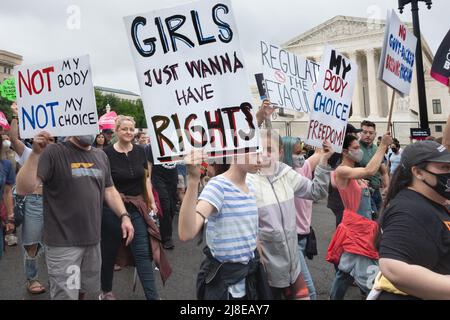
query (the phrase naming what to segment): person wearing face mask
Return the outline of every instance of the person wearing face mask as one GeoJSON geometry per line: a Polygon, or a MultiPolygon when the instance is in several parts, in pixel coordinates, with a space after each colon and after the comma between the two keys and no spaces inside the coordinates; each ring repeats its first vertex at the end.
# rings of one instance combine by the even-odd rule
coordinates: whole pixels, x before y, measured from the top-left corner
{"type": "Polygon", "coordinates": [[[298,173],[294,169],[279,161],[283,151],[282,140],[274,130],[261,130],[261,144],[263,148],[262,161],[260,167],[260,174],[252,174],[248,176],[247,180],[255,186],[256,203],[258,207],[259,217],[259,241],[261,245],[262,259],[267,271],[270,285],[275,299],[310,299],[309,292],[304,277],[299,254],[296,215],[295,198],[304,198],[310,200],[319,200],[326,197],[329,180],[329,173],[330,169],[327,164],[328,160],[333,153],[329,143],[324,142],[324,151],[320,158],[320,163],[316,169],[316,173],[312,181],[298,173]]]}
{"type": "Polygon", "coordinates": [[[379,221],[380,227],[376,243],[379,249],[380,261],[380,273],[376,278],[373,292],[373,299],[386,300],[404,300],[415,299],[450,300],[450,213],[447,202],[450,198],[450,153],[444,146],[432,141],[421,141],[408,146],[403,151],[400,165],[393,177],[379,221]]]}
{"type": "Polygon", "coordinates": [[[132,241],[134,232],[130,219],[120,195],[113,184],[109,162],[105,152],[91,147],[96,135],[71,136],[62,143],[50,143],[54,139],[46,132],[42,132],[34,137],[32,151],[18,175],[16,188],[19,195],[30,195],[41,186],[43,191],[44,223],[43,237],[45,246],[45,254],[50,286],[50,298],[56,300],[69,300],[84,299],[87,292],[99,292],[101,256],[100,247],[102,205],[104,200],[121,220],[121,233],[127,245],[132,241]],[[73,272],[77,272],[77,278],[69,278],[73,272]]]}
{"type": "MultiPolygon", "coordinates": [[[[296,215],[296,226],[298,241],[298,247],[302,272],[309,292],[310,300],[317,300],[317,295],[311,274],[306,263],[306,248],[308,237],[313,235],[311,224],[313,201],[296,197],[294,200],[295,201],[296,215]]],[[[305,160],[304,156],[300,154],[302,150],[302,143],[300,138],[290,137],[283,137],[283,152],[282,161],[286,164],[293,168],[296,172],[312,181],[313,179],[313,172],[320,161],[322,152],[319,148],[312,156],[305,160]]]]}
{"type": "Polygon", "coordinates": [[[378,227],[377,223],[372,220],[371,198],[368,186],[363,180],[371,176],[378,171],[384,155],[392,140],[390,134],[385,134],[376,152],[366,167],[355,167],[355,164],[360,162],[363,157],[363,153],[356,137],[349,135],[344,138],[342,157],[342,162],[331,175],[332,182],[337,188],[341,196],[344,206],[343,218],[331,240],[327,252],[326,261],[339,266],[331,289],[330,298],[334,300],[343,300],[348,288],[354,281],[364,293],[368,294],[371,288],[370,279],[374,271],[376,272],[378,255],[373,243],[378,227]]]}
{"type": "Polygon", "coordinates": [[[401,154],[400,149],[401,151],[400,144],[397,142],[393,142],[390,148],[391,152],[388,157],[388,166],[390,173],[392,176],[399,165],[400,164],[401,154]]]}

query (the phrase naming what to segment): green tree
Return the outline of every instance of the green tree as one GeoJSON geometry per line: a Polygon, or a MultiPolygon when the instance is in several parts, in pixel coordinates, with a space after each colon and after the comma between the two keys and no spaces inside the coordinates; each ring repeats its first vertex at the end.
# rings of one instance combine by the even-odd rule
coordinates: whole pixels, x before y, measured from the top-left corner
{"type": "Polygon", "coordinates": [[[111,107],[111,111],[115,111],[119,115],[124,115],[131,116],[135,119],[137,128],[147,128],[144,110],[142,102],[140,99],[135,102],[132,102],[120,99],[113,95],[112,94],[104,95],[99,91],[95,89],[95,95],[97,107],[98,114],[100,116],[106,113],[106,106],[109,104],[111,107]]]}

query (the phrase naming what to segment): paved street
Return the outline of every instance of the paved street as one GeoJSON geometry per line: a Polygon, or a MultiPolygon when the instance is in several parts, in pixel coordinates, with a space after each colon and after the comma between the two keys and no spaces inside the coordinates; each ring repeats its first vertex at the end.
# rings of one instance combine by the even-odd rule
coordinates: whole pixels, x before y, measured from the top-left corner
{"type": "MultiPolygon", "coordinates": [[[[177,238],[176,226],[174,227],[175,249],[167,252],[168,257],[173,269],[173,274],[163,288],[158,272],[155,273],[161,298],[165,300],[195,299],[195,285],[198,268],[202,259],[202,251],[203,245],[197,247],[197,242],[181,243],[177,238]]],[[[334,276],[334,267],[324,260],[327,247],[333,232],[335,223],[334,216],[324,203],[314,205],[313,218],[313,226],[316,232],[319,255],[315,257],[313,261],[308,260],[308,264],[312,273],[319,299],[328,299],[328,295],[334,276]]],[[[0,262],[0,300],[23,299],[31,299],[40,300],[49,298],[48,293],[36,296],[30,296],[25,289],[25,279],[22,264],[22,258],[19,246],[8,248],[3,258],[0,262]]],[[[114,283],[114,292],[119,299],[126,300],[144,300],[144,295],[139,282],[134,293],[133,291],[133,280],[134,268],[127,268],[121,271],[115,272],[114,283]]],[[[347,299],[360,299],[359,289],[351,287],[347,294],[347,299]]],[[[40,277],[47,285],[47,277],[45,265],[41,258],[40,277]]],[[[92,295],[88,298],[97,299],[96,295],[92,295]]]]}

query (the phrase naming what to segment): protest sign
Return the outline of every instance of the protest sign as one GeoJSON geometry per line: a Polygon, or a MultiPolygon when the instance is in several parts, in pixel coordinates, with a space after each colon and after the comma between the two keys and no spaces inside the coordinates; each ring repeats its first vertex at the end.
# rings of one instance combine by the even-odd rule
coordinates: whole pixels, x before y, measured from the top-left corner
{"type": "Polygon", "coordinates": [[[213,1],[203,0],[184,5],[125,18],[125,24],[136,69],[151,140],[155,163],[166,163],[178,161],[195,147],[201,147],[212,157],[219,156],[228,150],[231,154],[254,152],[258,150],[258,136],[254,109],[251,103],[252,99],[246,75],[243,57],[239,45],[239,39],[230,1],[213,1]]]}
{"type": "Polygon", "coordinates": [[[315,62],[304,59],[274,45],[269,44],[261,40],[260,44],[261,48],[261,55],[267,98],[279,107],[290,109],[299,112],[310,113],[312,107],[314,96],[314,86],[317,81],[319,69],[319,65],[315,62]]]}
{"type": "Polygon", "coordinates": [[[321,63],[321,68],[317,85],[317,89],[314,100],[308,128],[307,144],[317,147],[322,147],[322,142],[326,140],[331,143],[334,151],[341,154],[347,123],[349,116],[353,93],[357,75],[358,66],[328,45],[325,49],[321,63]]]}
{"type": "Polygon", "coordinates": [[[431,132],[429,128],[428,129],[414,128],[410,128],[410,138],[414,140],[424,140],[430,136],[431,134],[431,132]]]}
{"type": "Polygon", "coordinates": [[[383,47],[380,59],[380,63],[378,73],[378,78],[389,86],[398,91],[403,96],[409,94],[411,85],[413,78],[413,74],[415,59],[415,54],[417,43],[417,39],[412,32],[408,30],[406,25],[402,23],[393,10],[392,9],[391,16],[388,12],[388,16],[383,47]]]}
{"type": "Polygon", "coordinates": [[[116,112],[112,111],[101,116],[99,120],[99,128],[100,130],[113,129],[115,128],[115,121],[117,117],[117,116],[116,112]]]}
{"type": "Polygon", "coordinates": [[[450,81],[449,83],[450,75],[450,30],[446,36],[443,40],[434,58],[432,67],[431,72],[431,76],[436,80],[440,82],[446,86],[450,86],[450,81]]]}
{"type": "Polygon", "coordinates": [[[0,127],[2,127],[5,131],[9,131],[10,129],[10,127],[9,122],[8,122],[6,117],[3,112],[0,112],[0,127]]]}
{"type": "Polygon", "coordinates": [[[259,74],[255,74],[255,78],[259,95],[261,100],[265,100],[267,98],[266,87],[264,79],[264,75],[261,73],[257,73],[259,74]]]}
{"type": "Polygon", "coordinates": [[[92,134],[98,133],[98,118],[91,72],[88,55],[31,66],[19,66],[14,68],[16,82],[17,102],[19,114],[19,128],[21,138],[32,138],[38,133],[44,130],[55,136],[72,136],[92,134]]]}
{"type": "Polygon", "coordinates": [[[9,78],[11,79],[5,79],[0,85],[0,96],[12,102],[16,100],[16,91],[14,78],[9,78]]]}

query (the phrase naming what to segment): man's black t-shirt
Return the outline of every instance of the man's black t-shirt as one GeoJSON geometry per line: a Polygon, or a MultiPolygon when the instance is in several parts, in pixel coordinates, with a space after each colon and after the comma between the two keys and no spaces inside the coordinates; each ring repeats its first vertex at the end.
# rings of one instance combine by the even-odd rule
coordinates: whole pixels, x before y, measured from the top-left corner
{"type": "Polygon", "coordinates": [[[143,186],[143,182],[145,171],[143,170],[148,168],[147,158],[143,147],[138,145],[133,145],[133,149],[126,155],[125,153],[121,153],[115,150],[113,145],[110,145],[103,149],[103,150],[109,158],[112,178],[115,186],[120,193],[129,196],[135,196],[142,195],[144,191],[143,186]]]}
{"type": "Polygon", "coordinates": [[[446,275],[450,275],[450,214],[444,206],[439,205],[420,194],[410,189],[406,189],[399,192],[386,209],[381,225],[383,231],[380,244],[379,252],[380,258],[387,258],[401,261],[409,264],[421,266],[439,274],[446,275]]]}
{"type": "MultiPolygon", "coordinates": [[[[168,185],[176,187],[178,180],[178,173],[176,169],[176,164],[164,164],[160,165],[152,165],[152,184],[157,188],[161,186],[161,182],[168,185]]],[[[153,164],[154,160],[152,152],[151,145],[145,145],[145,151],[148,161],[153,164]]]]}

